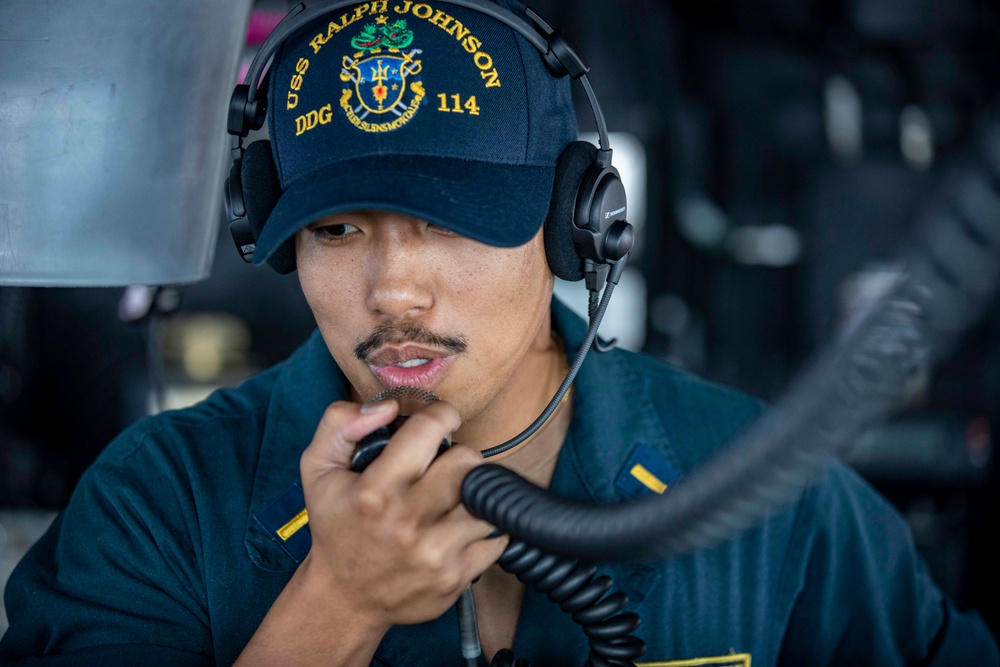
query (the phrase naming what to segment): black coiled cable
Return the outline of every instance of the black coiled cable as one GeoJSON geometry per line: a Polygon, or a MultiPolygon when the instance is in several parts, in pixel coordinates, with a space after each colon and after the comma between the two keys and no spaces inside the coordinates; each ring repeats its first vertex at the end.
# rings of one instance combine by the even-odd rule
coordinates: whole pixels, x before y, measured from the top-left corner
{"type": "MultiPolygon", "coordinates": [[[[631,634],[640,624],[640,617],[632,612],[619,613],[628,603],[628,597],[622,592],[608,593],[612,586],[612,579],[606,575],[598,575],[596,566],[554,556],[519,541],[512,541],[499,560],[502,569],[516,576],[523,584],[530,585],[556,603],[582,627],[591,647],[587,667],[633,667],[633,661],[645,654],[646,646],[644,642],[631,634]]],[[[508,652],[493,659],[492,667],[513,667],[512,654],[508,652]]]]}

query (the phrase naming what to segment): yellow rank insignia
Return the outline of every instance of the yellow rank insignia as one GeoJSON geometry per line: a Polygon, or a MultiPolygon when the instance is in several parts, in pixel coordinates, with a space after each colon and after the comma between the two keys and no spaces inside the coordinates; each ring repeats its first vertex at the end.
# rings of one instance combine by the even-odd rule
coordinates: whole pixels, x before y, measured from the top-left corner
{"type": "Polygon", "coordinates": [[[654,494],[661,495],[681,479],[680,472],[651,447],[641,442],[634,450],[620,471],[615,481],[616,488],[625,496],[635,499],[641,499],[654,494]]]}
{"type": "Polygon", "coordinates": [[[751,667],[751,655],[747,653],[741,653],[739,654],[731,654],[723,656],[677,660],[649,662],[635,662],[636,667],[751,667]]]}
{"type": "Polygon", "coordinates": [[[298,484],[294,484],[276,500],[255,515],[254,519],[270,538],[298,563],[301,563],[311,548],[311,534],[308,524],[308,514],[306,510],[303,490],[298,484]]]}

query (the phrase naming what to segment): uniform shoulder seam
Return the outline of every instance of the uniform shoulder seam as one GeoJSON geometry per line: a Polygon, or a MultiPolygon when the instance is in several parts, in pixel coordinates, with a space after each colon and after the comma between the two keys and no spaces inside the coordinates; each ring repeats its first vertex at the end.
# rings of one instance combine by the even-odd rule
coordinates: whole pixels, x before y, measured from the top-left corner
{"type": "Polygon", "coordinates": [[[189,415],[180,416],[184,410],[175,413],[163,413],[140,420],[124,431],[118,438],[129,437],[133,439],[131,445],[108,461],[109,457],[101,456],[93,463],[93,467],[114,466],[124,462],[146,446],[149,440],[172,429],[199,429],[213,423],[245,419],[267,411],[269,403],[263,403],[243,408],[238,411],[199,415],[196,419],[189,415]]]}

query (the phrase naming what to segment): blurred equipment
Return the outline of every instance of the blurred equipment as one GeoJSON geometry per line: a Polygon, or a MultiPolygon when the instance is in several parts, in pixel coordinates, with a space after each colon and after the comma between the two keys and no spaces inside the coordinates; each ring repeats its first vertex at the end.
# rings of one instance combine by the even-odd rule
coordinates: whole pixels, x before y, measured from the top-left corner
{"type": "Polygon", "coordinates": [[[899,417],[862,438],[854,450],[844,458],[868,478],[887,484],[911,484],[934,490],[969,487],[984,480],[992,453],[991,425],[987,418],[964,420],[951,415],[931,415],[899,417]]]}
{"type": "Polygon", "coordinates": [[[227,90],[235,77],[245,40],[251,0],[207,3],[194,0],[148,3],[108,0],[97,4],[66,1],[6,0],[0,4],[0,208],[0,284],[31,286],[111,286],[190,283],[207,277],[213,255],[221,199],[218,186],[224,175],[227,90]]]}
{"type": "Polygon", "coordinates": [[[259,369],[252,364],[250,357],[252,334],[246,323],[234,315],[222,312],[193,313],[171,319],[165,326],[162,353],[165,357],[165,372],[161,405],[156,406],[165,410],[186,407],[206,398],[213,391],[223,387],[235,385],[259,369]]]}

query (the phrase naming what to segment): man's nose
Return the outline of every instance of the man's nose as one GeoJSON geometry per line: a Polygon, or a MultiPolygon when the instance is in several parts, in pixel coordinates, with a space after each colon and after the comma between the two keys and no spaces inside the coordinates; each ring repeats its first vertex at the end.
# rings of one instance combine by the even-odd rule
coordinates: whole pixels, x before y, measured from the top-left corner
{"type": "Polygon", "coordinates": [[[397,319],[417,316],[429,310],[434,304],[434,264],[419,233],[405,225],[388,225],[372,244],[368,264],[370,283],[368,298],[368,306],[370,310],[386,318],[397,319]]]}

